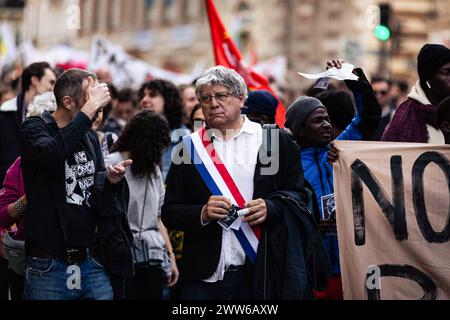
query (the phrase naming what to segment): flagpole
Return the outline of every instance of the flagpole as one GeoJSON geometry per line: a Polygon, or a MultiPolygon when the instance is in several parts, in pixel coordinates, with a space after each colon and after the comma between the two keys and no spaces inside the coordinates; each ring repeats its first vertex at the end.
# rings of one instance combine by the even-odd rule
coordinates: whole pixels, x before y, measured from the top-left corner
{"type": "Polygon", "coordinates": [[[225,28],[220,18],[213,0],[205,0],[205,4],[207,12],[215,61],[215,65],[221,65],[225,67],[233,69],[239,73],[243,77],[245,82],[250,90],[267,90],[275,96],[279,103],[276,112],[276,124],[281,127],[284,127],[285,113],[285,109],[283,106],[279,97],[270,86],[268,79],[257,73],[251,68],[246,66],[236,45],[230,35],[225,28]]]}

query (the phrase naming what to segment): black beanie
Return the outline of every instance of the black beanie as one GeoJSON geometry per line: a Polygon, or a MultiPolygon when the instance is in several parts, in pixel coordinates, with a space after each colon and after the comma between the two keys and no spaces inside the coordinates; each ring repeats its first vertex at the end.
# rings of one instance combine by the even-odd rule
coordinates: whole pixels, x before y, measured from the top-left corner
{"type": "Polygon", "coordinates": [[[247,114],[252,112],[259,113],[267,115],[271,117],[275,116],[278,104],[278,100],[269,92],[265,90],[258,90],[252,91],[248,94],[248,97],[244,105],[245,106],[242,110],[242,114],[247,114]]]}
{"type": "Polygon", "coordinates": [[[440,67],[449,62],[450,62],[450,49],[443,45],[435,44],[425,44],[420,51],[418,55],[418,73],[421,83],[424,83],[432,77],[438,71],[440,67]]]}
{"type": "Polygon", "coordinates": [[[319,108],[325,108],[320,100],[313,97],[306,96],[302,96],[297,98],[293,104],[289,107],[286,113],[286,118],[285,125],[292,133],[296,140],[300,130],[303,126],[305,121],[309,116],[312,112],[319,108]]]}

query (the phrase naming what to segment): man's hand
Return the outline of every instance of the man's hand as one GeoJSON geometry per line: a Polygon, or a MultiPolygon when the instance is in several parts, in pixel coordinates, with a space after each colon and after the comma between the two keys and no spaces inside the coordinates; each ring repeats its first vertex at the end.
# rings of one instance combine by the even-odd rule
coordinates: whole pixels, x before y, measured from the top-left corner
{"type": "Polygon", "coordinates": [[[231,201],[227,198],[223,196],[211,196],[208,200],[207,204],[203,208],[201,214],[201,218],[204,223],[209,222],[213,220],[220,220],[225,219],[228,215],[228,211],[231,206],[231,201]]]}
{"type": "Polygon", "coordinates": [[[326,71],[327,70],[331,68],[336,67],[338,69],[340,69],[341,68],[343,63],[346,63],[346,61],[342,59],[335,59],[337,60],[333,60],[327,61],[326,71]]]}
{"type": "Polygon", "coordinates": [[[112,184],[116,184],[120,182],[124,176],[126,167],[130,166],[132,164],[132,160],[128,159],[118,163],[119,164],[113,165],[115,166],[111,165],[107,168],[108,173],[107,175],[108,179],[112,184]]]}
{"type": "Polygon", "coordinates": [[[327,158],[328,162],[332,164],[333,163],[337,161],[338,161],[339,157],[339,151],[336,147],[334,143],[334,141],[332,141],[329,145],[329,149],[327,153],[327,158]]]}
{"type": "Polygon", "coordinates": [[[265,201],[262,199],[256,199],[246,203],[246,207],[249,211],[249,213],[245,215],[244,222],[248,222],[250,226],[254,226],[260,224],[266,220],[267,216],[267,209],[265,201]]]}
{"type": "Polygon", "coordinates": [[[111,99],[109,91],[107,84],[103,83],[96,83],[92,77],[88,77],[88,86],[86,92],[87,97],[86,102],[82,108],[81,111],[85,113],[91,120],[94,118],[98,111],[109,103],[111,99]]]}

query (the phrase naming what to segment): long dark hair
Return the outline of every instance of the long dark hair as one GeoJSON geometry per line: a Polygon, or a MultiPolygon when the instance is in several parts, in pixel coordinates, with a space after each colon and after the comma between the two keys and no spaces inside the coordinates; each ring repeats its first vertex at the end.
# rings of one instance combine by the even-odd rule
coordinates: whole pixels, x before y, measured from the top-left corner
{"type": "Polygon", "coordinates": [[[147,175],[151,175],[155,173],[156,166],[160,164],[163,150],[170,144],[169,134],[169,130],[167,122],[164,118],[157,114],[148,110],[144,110],[132,117],[113,146],[111,152],[130,152],[130,157],[133,161],[131,168],[132,173],[137,177],[143,177],[147,175]]]}
{"type": "Polygon", "coordinates": [[[167,118],[170,130],[180,128],[182,122],[183,108],[182,99],[179,91],[175,85],[171,82],[166,80],[160,79],[155,79],[147,82],[142,85],[138,92],[138,96],[139,102],[144,97],[144,93],[145,89],[149,90],[151,93],[158,94],[158,93],[162,95],[164,100],[164,114],[167,118]]]}

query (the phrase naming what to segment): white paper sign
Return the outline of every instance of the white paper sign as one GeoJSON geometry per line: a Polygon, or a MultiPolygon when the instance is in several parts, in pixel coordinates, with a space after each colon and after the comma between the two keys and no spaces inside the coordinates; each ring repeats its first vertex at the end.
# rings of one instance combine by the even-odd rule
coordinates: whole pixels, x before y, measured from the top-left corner
{"type": "Polygon", "coordinates": [[[327,77],[333,78],[339,80],[356,80],[360,79],[354,74],[352,72],[354,68],[354,65],[347,63],[343,63],[341,69],[337,69],[336,67],[331,68],[324,72],[317,74],[310,74],[298,72],[298,74],[308,79],[310,79],[315,80],[320,78],[327,77]]]}

